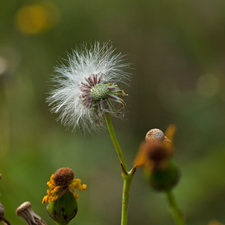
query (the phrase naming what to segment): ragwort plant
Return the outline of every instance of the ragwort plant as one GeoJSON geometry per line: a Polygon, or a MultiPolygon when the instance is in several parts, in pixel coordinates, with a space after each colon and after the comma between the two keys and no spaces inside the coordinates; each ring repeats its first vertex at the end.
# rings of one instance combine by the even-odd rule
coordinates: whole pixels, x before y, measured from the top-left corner
{"type": "Polygon", "coordinates": [[[114,50],[108,42],[102,45],[98,42],[89,48],[84,44],[72,52],[72,55],[68,55],[67,65],[64,63],[55,68],[56,75],[53,78],[54,88],[47,99],[51,107],[51,111],[55,113],[59,113],[58,119],[66,126],[72,127],[73,131],[78,128],[83,132],[91,132],[96,131],[106,123],[108,130],[121,164],[121,174],[124,182],[123,187],[122,206],[121,225],[127,225],[129,194],[130,188],[133,176],[138,167],[145,167],[145,171],[147,171],[149,183],[155,190],[165,192],[170,204],[175,221],[179,225],[184,225],[184,220],[171,191],[174,186],[178,182],[179,176],[178,170],[172,161],[173,149],[172,140],[166,137],[162,131],[158,129],[154,129],[148,132],[145,143],[141,145],[139,152],[135,160],[134,166],[128,171],[123,153],[116,136],[111,120],[111,116],[118,117],[124,116],[125,103],[124,98],[126,95],[124,91],[119,88],[118,83],[122,83],[127,84],[130,78],[130,74],[126,70],[131,65],[124,62],[124,56],[120,53],[114,55],[114,50]]]}
{"type": "MultiPolygon", "coordinates": [[[[68,58],[67,62],[55,68],[56,74],[52,77],[53,87],[47,100],[52,112],[59,113],[58,119],[66,126],[70,127],[74,130],[78,129],[82,132],[93,132],[97,131],[106,124],[121,165],[121,173],[123,180],[122,202],[121,225],[127,225],[128,213],[129,194],[132,180],[137,168],[144,168],[146,179],[153,190],[163,192],[166,194],[172,214],[177,225],[185,225],[183,214],[179,208],[172,192],[179,180],[179,171],[173,160],[174,149],[173,138],[176,129],[173,125],[168,128],[166,135],[160,130],[155,128],[147,132],[145,140],[140,146],[132,168],[128,171],[123,153],[116,136],[111,120],[111,116],[122,118],[124,115],[126,105],[124,99],[127,95],[117,84],[122,83],[127,84],[130,78],[130,74],[125,70],[129,68],[130,64],[124,62],[124,56],[120,53],[116,55],[112,46],[107,43],[101,44],[97,42],[89,48],[84,44],[76,48],[68,58]]],[[[47,212],[57,225],[66,225],[75,217],[78,211],[78,194],[74,192],[74,188],[82,192],[87,188],[86,184],[81,185],[81,179],[74,179],[74,172],[67,167],[58,169],[55,173],[51,175],[50,180],[46,184],[50,187],[47,191],[47,195],[43,197],[42,204],[47,203],[47,212]]],[[[17,208],[16,214],[24,219],[28,225],[45,225],[44,220],[33,211],[30,202],[25,202],[17,208]]],[[[0,203],[0,220],[5,224],[11,225],[4,215],[4,208],[0,203]]]]}

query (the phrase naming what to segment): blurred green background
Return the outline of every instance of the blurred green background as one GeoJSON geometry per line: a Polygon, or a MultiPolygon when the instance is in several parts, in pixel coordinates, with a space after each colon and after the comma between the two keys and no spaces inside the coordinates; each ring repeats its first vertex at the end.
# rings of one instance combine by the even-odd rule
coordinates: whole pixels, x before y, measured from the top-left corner
{"type": "MultiPolygon", "coordinates": [[[[182,179],[174,191],[179,203],[185,214],[188,224],[205,225],[213,219],[225,223],[225,135],[224,131],[225,123],[225,0],[208,1],[200,0],[165,0],[159,1],[129,0],[64,0],[41,1],[35,0],[14,0],[6,1],[0,0],[0,166],[2,178],[0,185],[0,202],[5,206],[6,216],[12,224],[25,224],[24,220],[15,215],[16,208],[24,201],[30,201],[35,212],[42,216],[48,224],[54,224],[41,201],[47,190],[46,182],[59,167],[69,167],[74,170],[76,178],[80,178],[88,187],[86,191],[79,193],[79,212],[70,225],[98,225],[102,224],[115,225],[120,223],[122,181],[118,159],[106,129],[96,134],[83,136],[78,132],[72,133],[55,121],[58,115],[51,115],[45,101],[48,91],[48,80],[59,57],[66,58],[66,51],[70,52],[78,44],[88,41],[112,42],[117,51],[127,55],[127,61],[132,63],[132,81],[130,86],[123,89],[130,95],[126,98],[126,122],[112,119],[129,168],[131,167],[140,143],[149,129],[157,127],[165,131],[169,124],[176,124],[178,129],[175,137],[176,159],[181,171],[182,179]]],[[[143,171],[137,171],[132,182],[129,211],[129,224],[155,225],[174,224],[169,213],[165,196],[152,191],[143,179],[143,171]]]]}

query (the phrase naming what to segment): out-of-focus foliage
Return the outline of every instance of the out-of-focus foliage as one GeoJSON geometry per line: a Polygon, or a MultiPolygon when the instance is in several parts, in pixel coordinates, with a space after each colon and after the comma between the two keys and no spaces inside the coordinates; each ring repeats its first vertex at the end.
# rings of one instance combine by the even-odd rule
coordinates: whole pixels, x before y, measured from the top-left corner
{"type": "MultiPolygon", "coordinates": [[[[88,186],[87,190],[79,194],[79,211],[72,224],[98,225],[103,224],[114,225],[120,222],[122,180],[120,176],[120,165],[106,129],[98,134],[82,136],[78,132],[71,133],[55,122],[56,116],[49,113],[45,100],[48,90],[48,81],[58,58],[66,58],[65,54],[81,42],[94,41],[106,42],[110,40],[116,48],[124,54],[129,53],[126,58],[132,64],[132,81],[130,87],[123,87],[129,95],[126,99],[128,112],[125,123],[114,119],[115,129],[124,152],[127,163],[131,166],[139,145],[148,130],[155,127],[165,130],[169,124],[174,123],[178,128],[175,138],[175,156],[182,173],[181,180],[175,191],[179,203],[187,218],[187,224],[202,225],[214,220],[225,223],[225,181],[224,176],[225,144],[224,134],[225,120],[225,41],[225,2],[221,0],[208,1],[198,0],[181,1],[177,0],[149,1],[121,0],[96,0],[88,1],[84,0],[68,1],[57,0],[47,1],[9,0],[11,1],[0,1],[0,148],[0,171],[3,177],[0,182],[1,202],[6,208],[6,216],[12,224],[26,224],[23,220],[15,215],[16,208],[24,201],[30,201],[35,212],[42,216],[48,224],[53,224],[41,201],[47,190],[47,182],[51,174],[61,167],[67,166],[75,170],[75,176],[81,178],[88,186]]],[[[132,183],[129,211],[129,225],[166,224],[174,224],[167,210],[165,196],[152,192],[143,179],[142,171],[137,171],[132,183]]]]}

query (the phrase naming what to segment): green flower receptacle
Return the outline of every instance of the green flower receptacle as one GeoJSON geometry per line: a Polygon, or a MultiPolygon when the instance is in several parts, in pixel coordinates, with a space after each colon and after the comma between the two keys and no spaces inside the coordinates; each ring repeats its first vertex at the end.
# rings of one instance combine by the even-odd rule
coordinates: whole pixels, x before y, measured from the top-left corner
{"type": "Polygon", "coordinates": [[[149,177],[150,184],[153,189],[157,191],[168,191],[172,189],[178,183],[179,179],[179,171],[176,165],[174,165],[170,160],[166,169],[157,169],[150,174],[149,177]]]}
{"type": "Polygon", "coordinates": [[[72,193],[69,191],[67,191],[63,196],[56,200],[52,202],[48,202],[47,209],[47,210],[49,214],[55,222],[59,225],[65,225],[67,224],[76,216],[78,209],[77,201],[76,200],[72,193]]]}

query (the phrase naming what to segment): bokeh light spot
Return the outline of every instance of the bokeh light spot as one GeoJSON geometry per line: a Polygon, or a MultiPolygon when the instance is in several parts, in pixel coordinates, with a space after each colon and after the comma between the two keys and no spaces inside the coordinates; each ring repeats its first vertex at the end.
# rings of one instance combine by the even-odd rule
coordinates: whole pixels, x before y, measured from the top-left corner
{"type": "Polygon", "coordinates": [[[43,3],[32,5],[26,5],[21,7],[17,12],[15,16],[15,25],[17,29],[23,33],[28,34],[36,34],[50,29],[54,27],[58,23],[60,15],[59,14],[59,10],[57,6],[51,2],[45,2],[47,3],[43,3]]]}

